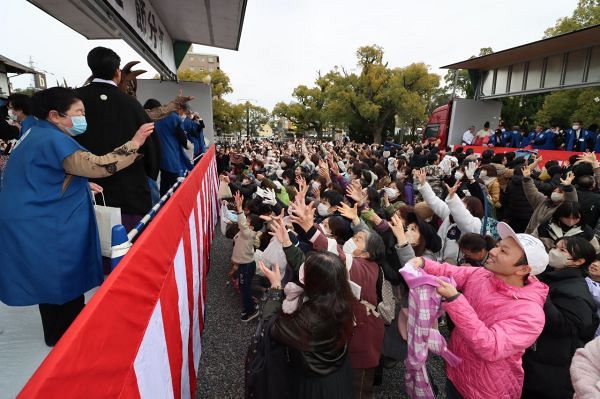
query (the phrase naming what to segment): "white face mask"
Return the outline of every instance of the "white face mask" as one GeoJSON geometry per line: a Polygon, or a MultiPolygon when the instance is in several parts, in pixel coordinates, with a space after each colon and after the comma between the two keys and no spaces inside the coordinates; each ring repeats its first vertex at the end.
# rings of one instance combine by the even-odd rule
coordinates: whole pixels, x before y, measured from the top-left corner
{"type": "Polygon", "coordinates": [[[9,109],[8,112],[9,119],[13,121],[17,121],[18,119],[18,117],[16,113],[13,109],[9,109]]]}
{"type": "Polygon", "coordinates": [[[480,178],[484,179],[482,178],[487,177],[487,170],[481,170],[480,174],[480,178]]]}
{"type": "Polygon", "coordinates": [[[559,250],[555,248],[554,248],[549,251],[549,265],[554,268],[557,269],[562,269],[566,267],[567,266],[568,258],[564,253],[559,250]]]}
{"type": "Polygon", "coordinates": [[[288,165],[284,162],[280,162],[280,166],[285,169],[287,166],[288,165]]]}
{"type": "Polygon", "coordinates": [[[464,175],[462,172],[458,171],[456,171],[454,175],[454,176],[457,181],[462,179],[464,175]]]}
{"type": "Polygon", "coordinates": [[[288,185],[290,184],[290,180],[288,179],[283,179],[283,183],[284,185],[288,185]]]}
{"type": "Polygon", "coordinates": [[[352,255],[357,248],[357,246],[352,237],[351,239],[350,239],[344,243],[343,247],[343,251],[344,253],[352,255]]]}
{"type": "Polygon", "coordinates": [[[574,124],[573,126],[572,124],[572,129],[575,130],[579,130],[580,126],[578,124],[574,124]]]}
{"type": "Polygon", "coordinates": [[[254,166],[254,171],[259,171],[260,170],[260,166],[256,165],[258,166],[254,166]]]}
{"type": "Polygon", "coordinates": [[[384,189],[385,193],[387,193],[389,200],[393,201],[394,200],[398,198],[399,194],[398,190],[394,188],[389,187],[385,187],[384,189]]]}
{"type": "Polygon", "coordinates": [[[556,203],[560,202],[564,200],[564,194],[556,192],[552,192],[551,195],[551,201],[555,202],[556,203]]]}
{"type": "Polygon", "coordinates": [[[324,217],[325,216],[329,215],[329,208],[326,204],[320,203],[317,207],[317,211],[319,215],[324,217]]]}

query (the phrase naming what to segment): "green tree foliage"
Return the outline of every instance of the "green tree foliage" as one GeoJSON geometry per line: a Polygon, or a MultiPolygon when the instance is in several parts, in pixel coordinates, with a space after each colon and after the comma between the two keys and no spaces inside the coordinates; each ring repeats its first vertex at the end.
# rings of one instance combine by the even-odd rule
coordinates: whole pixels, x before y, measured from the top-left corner
{"type": "Polygon", "coordinates": [[[600,0],[579,0],[578,4],[571,16],[565,17],[558,19],[555,25],[545,30],[544,35],[545,38],[556,36],[562,34],[568,33],[572,31],[595,25],[600,24],[600,0]]]}
{"type": "Polygon", "coordinates": [[[273,115],[279,117],[285,117],[295,124],[299,130],[304,131],[314,130],[320,136],[328,123],[328,118],[324,108],[326,100],[326,90],[330,82],[319,73],[314,86],[310,87],[303,85],[296,87],[293,92],[294,101],[287,103],[280,102],[276,104],[273,110],[273,115]]]}
{"type": "Polygon", "coordinates": [[[348,73],[344,68],[336,68],[324,77],[328,82],[326,103],[324,107],[326,114],[339,126],[348,126],[351,136],[358,140],[380,143],[384,134],[390,134],[394,131],[396,114],[401,124],[413,127],[427,119],[426,109],[439,84],[439,76],[428,72],[428,67],[423,63],[413,64],[403,68],[390,68],[383,60],[383,49],[376,45],[359,47],[356,54],[360,71],[356,73],[348,73]]]}
{"type": "MultiPolygon", "coordinates": [[[[462,69],[458,71],[458,78],[456,88],[456,95],[466,98],[474,98],[474,89],[467,70],[462,69]]],[[[454,85],[456,70],[449,70],[443,78],[445,84],[444,88],[444,92],[448,94],[452,93],[454,85]]],[[[479,54],[471,56],[470,59],[492,54],[494,50],[490,47],[480,48],[479,54]]]]}
{"type": "Polygon", "coordinates": [[[550,94],[546,97],[543,105],[536,116],[536,121],[546,126],[558,124],[563,127],[570,126],[573,121],[578,120],[582,120],[585,127],[595,124],[600,124],[600,88],[587,88],[585,89],[578,89],[559,91],[550,94]]]}
{"type": "Polygon", "coordinates": [[[251,136],[256,135],[261,126],[269,122],[270,117],[270,113],[266,108],[256,105],[252,104],[247,101],[246,103],[237,105],[242,107],[243,111],[243,118],[242,124],[244,125],[244,129],[248,129],[251,136]]]}

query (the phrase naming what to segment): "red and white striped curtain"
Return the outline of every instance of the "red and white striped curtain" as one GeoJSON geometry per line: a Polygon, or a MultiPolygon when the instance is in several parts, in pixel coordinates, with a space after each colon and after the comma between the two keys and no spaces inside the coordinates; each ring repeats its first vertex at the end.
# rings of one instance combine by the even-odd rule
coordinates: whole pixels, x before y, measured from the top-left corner
{"type": "Polygon", "coordinates": [[[209,266],[209,253],[218,214],[217,199],[217,173],[213,145],[97,292],[67,332],[47,357],[20,393],[19,398],[190,398],[195,396],[200,358],[206,294],[206,276],[209,266]]]}

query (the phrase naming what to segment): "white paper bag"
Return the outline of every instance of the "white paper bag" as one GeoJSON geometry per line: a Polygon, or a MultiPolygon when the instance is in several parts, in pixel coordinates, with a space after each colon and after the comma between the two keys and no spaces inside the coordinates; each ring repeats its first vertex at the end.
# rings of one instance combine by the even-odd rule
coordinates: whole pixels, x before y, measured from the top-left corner
{"type": "MultiPolygon", "coordinates": [[[[111,257],[112,227],[116,225],[122,224],[121,215],[121,208],[111,207],[95,204],[94,207],[100,240],[102,257],[111,257]]],[[[104,205],[105,204],[104,195],[101,193],[104,205]]]]}
{"type": "Polygon", "coordinates": [[[225,236],[227,227],[228,210],[226,201],[222,201],[220,211],[220,229],[223,236],[225,236]]]}

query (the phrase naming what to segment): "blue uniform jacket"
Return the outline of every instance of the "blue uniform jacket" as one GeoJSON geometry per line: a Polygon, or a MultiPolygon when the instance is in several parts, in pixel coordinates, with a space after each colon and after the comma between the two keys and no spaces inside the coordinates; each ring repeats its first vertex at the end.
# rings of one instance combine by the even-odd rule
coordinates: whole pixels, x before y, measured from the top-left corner
{"type": "Polygon", "coordinates": [[[528,146],[533,143],[536,136],[536,132],[535,131],[531,131],[533,132],[530,132],[526,135],[523,138],[521,142],[521,148],[524,148],[528,146]]]}
{"type": "Polygon", "coordinates": [[[579,151],[584,152],[587,148],[591,148],[594,143],[594,138],[590,132],[584,129],[580,129],[579,139],[575,143],[576,139],[576,135],[574,129],[569,129],[566,134],[566,151],[579,151]]]}
{"type": "Polygon", "coordinates": [[[512,131],[511,134],[510,144],[509,147],[516,148],[521,148],[522,136],[519,131],[512,131]]]}
{"type": "Polygon", "coordinates": [[[533,149],[553,150],[555,149],[555,145],[554,141],[555,137],[555,133],[549,129],[541,133],[536,136],[533,142],[533,149]]]}

